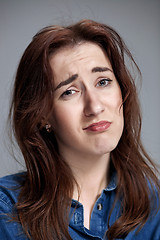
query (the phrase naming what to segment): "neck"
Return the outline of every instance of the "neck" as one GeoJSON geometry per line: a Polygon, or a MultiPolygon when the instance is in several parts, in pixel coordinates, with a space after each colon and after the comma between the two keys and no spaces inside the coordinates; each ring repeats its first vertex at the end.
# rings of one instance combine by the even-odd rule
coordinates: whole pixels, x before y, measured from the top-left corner
{"type": "Polygon", "coordinates": [[[91,194],[93,198],[93,194],[95,198],[96,198],[108,184],[108,180],[110,160],[110,154],[104,154],[101,156],[74,156],[76,157],[69,156],[66,160],[72,170],[75,179],[78,184],[79,188],[79,192],[78,190],[76,185],[75,185],[73,197],[74,199],[78,199],[79,193],[80,195],[81,196],[88,195],[88,199],[91,194]]]}
{"type": "Polygon", "coordinates": [[[72,170],[74,174],[75,180],[77,181],[79,188],[79,192],[76,185],[73,194],[73,198],[81,203],[82,203],[84,211],[84,226],[89,229],[90,227],[90,220],[92,211],[96,201],[101,194],[102,190],[106,187],[108,183],[109,169],[109,155],[106,156],[106,155],[96,160],[95,162],[95,159],[91,161],[87,162],[87,160],[84,162],[86,163],[84,167],[79,168],[75,168],[72,170]]]}
{"type": "Polygon", "coordinates": [[[87,156],[88,155],[76,154],[78,153],[74,154],[69,154],[69,152],[65,152],[67,153],[62,155],[65,156],[65,160],[66,160],[72,170],[75,179],[78,185],[78,188],[76,184],[75,185],[73,193],[73,199],[77,200],[83,204],[84,212],[84,226],[89,229],[90,227],[90,219],[92,210],[96,201],[100,195],[103,189],[107,187],[109,175],[110,155],[109,153],[101,155],[87,156]]]}

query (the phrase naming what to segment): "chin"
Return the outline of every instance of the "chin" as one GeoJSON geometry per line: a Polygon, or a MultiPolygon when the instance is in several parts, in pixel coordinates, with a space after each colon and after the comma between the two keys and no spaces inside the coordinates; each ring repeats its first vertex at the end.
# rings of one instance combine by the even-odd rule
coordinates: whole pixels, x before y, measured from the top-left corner
{"type": "Polygon", "coordinates": [[[100,154],[104,154],[112,152],[117,146],[119,141],[119,138],[117,141],[117,139],[114,141],[109,141],[111,142],[107,141],[101,141],[96,142],[95,148],[94,148],[96,152],[100,154]],[[104,143],[106,142],[106,144],[104,143]]]}

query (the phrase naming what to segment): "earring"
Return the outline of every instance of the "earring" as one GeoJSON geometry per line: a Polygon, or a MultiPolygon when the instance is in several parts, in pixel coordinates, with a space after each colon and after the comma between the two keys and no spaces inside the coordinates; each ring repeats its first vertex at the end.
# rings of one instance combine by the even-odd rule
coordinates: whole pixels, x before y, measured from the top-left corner
{"type": "Polygon", "coordinates": [[[46,130],[49,134],[51,131],[51,124],[46,124],[45,127],[46,130]]]}

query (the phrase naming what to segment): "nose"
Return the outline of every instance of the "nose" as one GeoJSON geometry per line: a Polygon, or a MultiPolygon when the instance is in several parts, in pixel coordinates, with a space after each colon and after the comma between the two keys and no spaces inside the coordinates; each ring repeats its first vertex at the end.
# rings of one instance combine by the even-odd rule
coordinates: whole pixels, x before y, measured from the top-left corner
{"type": "Polygon", "coordinates": [[[86,90],[84,101],[84,115],[87,117],[100,115],[99,114],[104,111],[104,105],[102,100],[101,102],[101,98],[99,94],[98,95],[94,92],[87,92],[86,90]]]}

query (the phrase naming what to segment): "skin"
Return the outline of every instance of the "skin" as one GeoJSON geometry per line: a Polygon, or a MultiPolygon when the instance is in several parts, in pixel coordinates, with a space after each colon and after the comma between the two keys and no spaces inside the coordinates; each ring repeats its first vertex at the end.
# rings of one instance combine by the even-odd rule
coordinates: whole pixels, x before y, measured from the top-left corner
{"type": "MultiPolygon", "coordinates": [[[[116,148],[122,134],[124,124],[122,98],[121,91],[112,69],[110,62],[104,51],[97,45],[93,43],[86,42],[78,45],[73,48],[65,48],[58,51],[51,57],[50,62],[53,72],[55,89],[53,102],[54,106],[54,111],[50,120],[53,129],[58,143],[60,153],[72,169],[74,176],[80,187],[81,191],[79,201],[84,205],[84,226],[89,229],[90,216],[96,200],[108,183],[110,152],[116,148]],[[101,125],[93,129],[88,126],[94,123],[98,123],[105,120],[104,130],[101,125]]],[[[78,192],[75,186],[73,198],[78,199],[78,192]]]]}

